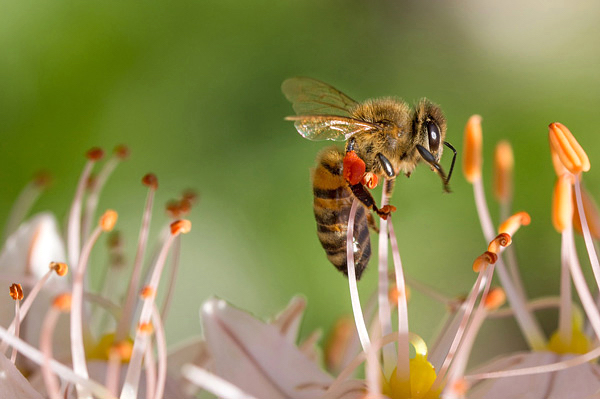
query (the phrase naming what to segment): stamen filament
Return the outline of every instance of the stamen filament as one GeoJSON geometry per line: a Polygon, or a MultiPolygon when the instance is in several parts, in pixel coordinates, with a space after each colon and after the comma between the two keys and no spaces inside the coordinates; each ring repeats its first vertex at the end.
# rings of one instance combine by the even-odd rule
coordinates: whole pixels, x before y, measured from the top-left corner
{"type": "MultiPolygon", "coordinates": [[[[72,359],[74,371],[83,378],[89,378],[86,361],[84,344],[83,339],[83,319],[82,315],[83,309],[83,292],[84,278],[90,254],[93,247],[103,230],[99,224],[94,230],[82,250],[77,267],[74,274],[72,293],[72,308],[70,316],[70,331],[72,359]]],[[[82,386],[77,383],[76,387],[78,394],[82,399],[91,398],[90,393],[82,386]]]]}
{"type": "Polygon", "coordinates": [[[190,364],[183,365],[182,372],[183,376],[196,385],[212,393],[220,398],[227,399],[257,399],[241,390],[235,385],[206,370],[190,364]]]}
{"type": "MultiPolygon", "coordinates": [[[[83,378],[68,367],[51,358],[50,360],[50,365],[53,371],[67,381],[83,386],[100,399],[116,399],[104,386],[89,378],[83,378]]],[[[10,345],[17,347],[20,353],[41,366],[43,365],[44,359],[44,355],[38,350],[21,339],[16,337],[0,326],[0,337],[10,345]]]]}
{"type": "Polygon", "coordinates": [[[156,190],[158,186],[155,175],[146,175],[143,181],[153,183],[148,185],[149,188],[145,207],[143,212],[142,223],[138,239],[138,243],[128,290],[121,319],[118,324],[115,335],[115,339],[119,341],[125,338],[131,325],[135,303],[135,298],[139,285],[140,276],[149,233],[153,203],[156,190]]]}
{"type": "Polygon", "coordinates": [[[145,380],[146,384],[146,399],[152,399],[156,391],[156,380],[157,380],[155,362],[153,349],[151,344],[152,342],[151,338],[148,336],[147,340],[147,344],[145,349],[144,360],[144,368],[146,376],[145,380]]]}
{"type": "Polygon", "coordinates": [[[162,320],[166,320],[167,318],[173,296],[175,290],[175,286],[178,273],[180,256],[181,252],[181,238],[177,237],[173,245],[173,249],[171,253],[171,260],[169,280],[167,287],[166,296],[163,303],[161,312],[161,316],[162,320]]]}
{"type": "MultiPolygon", "coordinates": [[[[380,230],[378,248],[379,263],[378,264],[378,313],[381,331],[381,335],[384,336],[392,332],[391,310],[388,295],[389,286],[388,275],[388,240],[387,233],[388,220],[379,217],[380,222],[379,226],[380,230]]],[[[396,360],[396,356],[393,345],[387,345],[382,348],[384,374],[389,375],[395,367],[396,360]]],[[[386,179],[382,187],[381,207],[388,205],[391,194],[388,190],[388,180],[386,179]]]]}
{"type": "MultiPolygon", "coordinates": [[[[17,337],[19,336],[19,332],[21,320],[20,311],[20,300],[15,300],[15,315],[14,319],[15,323],[15,336],[17,337]]],[[[16,360],[17,352],[16,348],[13,347],[12,353],[11,355],[11,359],[10,359],[13,364],[15,364],[16,360]]]]}
{"type": "MultiPolygon", "coordinates": [[[[353,311],[358,334],[363,351],[366,351],[370,345],[370,341],[361,307],[357,285],[355,270],[353,244],[355,216],[359,205],[359,201],[356,197],[352,204],[348,220],[347,237],[347,258],[348,278],[351,301],[353,311]]],[[[386,301],[387,299],[387,290],[386,292],[386,301]]]]}
{"type": "Polygon", "coordinates": [[[566,344],[570,343],[572,338],[572,305],[571,282],[569,271],[569,246],[568,233],[567,235],[564,230],[561,234],[561,268],[560,291],[560,305],[558,317],[558,333],[562,342],[566,344]]]}
{"type": "Polygon", "coordinates": [[[51,306],[47,313],[42,325],[40,335],[40,350],[43,355],[43,361],[41,369],[46,390],[51,399],[61,399],[60,391],[58,382],[52,370],[50,363],[53,358],[52,347],[53,336],[56,324],[61,313],[59,309],[54,306],[51,306]]]}
{"type": "Polygon", "coordinates": [[[154,326],[156,339],[157,353],[158,376],[156,384],[154,399],[162,399],[163,397],[165,387],[167,372],[167,347],[165,333],[163,324],[160,313],[154,303],[152,317],[152,322],[154,326]]]}
{"type": "Polygon", "coordinates": [[[409,339],[408,314],[406,294],[406,288],[401,260],[398,246],[392,222],[390,217],[388,225],[396,278],[396,290],[399,292],[397,305],[398,309],[398,333],[397,362],[396,375],[399,381],[405,386],[406,392],[410,392],[410,370],[409,339]]]}
{"type": "Polygon", "coordinates": [[[41,184],[37,179],[27,184],[19,194],[12,208],[9,213],[9,216],[4,229],[3,236],[4,241],[13,233],[16,231],[20,223],[24,219],[39,197],[45,184],[41,184]]]}
{"type": "Polygon", "coordinates": [[[96,159],[89,159],[86,164],[79,180],[69,214],[67,228],[67,243],[69,264],[74,265],[78,265],[80,250],[80,234],[81,214],[82,204],[86,183],[90,176],[93,167],[96,162],[96,159]]]}
{"type": "Polygon", "coordinates": [[[600,266],[588,225],[583,205],[582,198],[580,181],[580,177],[578,174],[575,178],[575,190],[577,207],[583,233],[584,240],[597,286],[600,287],[600,266]]]}

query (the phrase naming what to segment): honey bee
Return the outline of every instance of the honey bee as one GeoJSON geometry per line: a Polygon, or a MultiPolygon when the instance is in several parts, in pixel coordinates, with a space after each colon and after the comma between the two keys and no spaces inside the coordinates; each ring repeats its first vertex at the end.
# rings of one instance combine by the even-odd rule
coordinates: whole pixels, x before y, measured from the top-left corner
{"type": "Polygon", "coordinates": [[[361,204],[357,211],[353,238],[356,278],[360,278],[368,263],[371,253],[369,228],[377,231],[370,209],[385,219],[395,208],[387,205],[379,209],[368,188],[376,187],[378,179],[384,179],[388,194],[392,190],[395,177],[403,172],[408,178],[419,162],[424,161],[441,177],[444,191],[450,192],[449,183],[456,157],[456,151],[453,146],[444,140],[447,128],[446,120],[439,106],[426,99],[421,99],[413,109],[404,101],[394,98],[372,99],[359,103],[331,86],[315,79],[303,77],[295,77],[283,81],[282,90],[287,99],[292,103],[296,115],[285,118],[293,122],[300,135],[310,140],[323,140],[346,141],[345,152],[334,146],[324,149],[317,157],[317,165],[312,174],[314,201],[314,211],[319,239],[331,263],[347,275],[346,243],[349,212],[354,198],[359,199],[361,204]],[[443,151],[442,143],[455,153],[447,176],[439,162],[443,151]],[[358,173],[353,167],[358,164],[358,173]]]}

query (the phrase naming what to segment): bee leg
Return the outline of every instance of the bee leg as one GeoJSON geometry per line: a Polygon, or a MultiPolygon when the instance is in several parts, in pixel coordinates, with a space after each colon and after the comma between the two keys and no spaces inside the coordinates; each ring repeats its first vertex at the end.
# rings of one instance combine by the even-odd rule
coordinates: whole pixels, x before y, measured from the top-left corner
{"type": "Polygon", "coordinates": [[[435,157],[426,149],[417,143],[416,147],[423,159],[428,163],[435,169],[442,180],[444,187],[445,192],[449,193],[451,192],[446,175],[441,166],[435,159],[435,157]]]}
{"type": "Polygon", "coordinates": [[[377,213],[381,218],[386,219],[392,212],[396,210],[395,206],[386,205],[380,209],[376,206],[375,201],[370,192],[360,183],[356,184],[350,186],[353,193],[367,208],[371,209],[377,213]]]}

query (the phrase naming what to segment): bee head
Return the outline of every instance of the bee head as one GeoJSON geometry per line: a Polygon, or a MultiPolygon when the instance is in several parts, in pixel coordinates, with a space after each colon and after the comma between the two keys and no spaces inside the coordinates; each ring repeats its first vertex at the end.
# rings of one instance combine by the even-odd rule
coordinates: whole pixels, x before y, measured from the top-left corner
{"type": "Polygon", "coordinates": [[[447,127],[446,120],[439,106],[426,99],[421,99],[416,106],[414,110],[414,114],[412,120],[414,135],[416,139],[416,144],[420,145],[426,149],[434,156],[436,161],[439,162],[443,151],[443,144],[446,134],[447,127]]]}

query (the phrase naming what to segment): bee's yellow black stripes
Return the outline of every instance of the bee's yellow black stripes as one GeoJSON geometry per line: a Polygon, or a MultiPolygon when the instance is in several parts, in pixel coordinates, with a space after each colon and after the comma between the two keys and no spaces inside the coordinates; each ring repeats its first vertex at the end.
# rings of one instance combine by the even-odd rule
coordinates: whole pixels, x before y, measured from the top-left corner
{"type": "MultiPolygon", "coordinates": [[[[347,275],[347,264],[346,249],[348,220],[351,206],[355,197],[349,187],[342,174],[344,153],[336,147],[329,147],[318,154],[317,165],[313,173],[314,212],[317,225],[317,233],[320,241],[326,252],[328,258],[336,268],[347,275]]],[[[369,231],[367,219],[368,211],[364,205],[360,203],[355,219],[354,246],[356,276],[358,280],[368,263],[371,253],[369,231]]]]}

